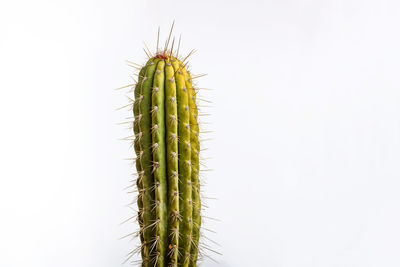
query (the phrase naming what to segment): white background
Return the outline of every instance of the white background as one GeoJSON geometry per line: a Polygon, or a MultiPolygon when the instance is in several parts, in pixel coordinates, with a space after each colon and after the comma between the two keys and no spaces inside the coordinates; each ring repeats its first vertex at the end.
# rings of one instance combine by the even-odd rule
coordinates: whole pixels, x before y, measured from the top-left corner
{"type": "Polygon", "coordinates": [[[160,24],[164,42],[172,20],[176,22],[175,34],[183,36],[181,50],[184,54],[195,48],[198,52],[190,59],[193,73],[209,73],[199,81],[199,86],[215,89],[203,95],[215,106],[208,110],[212,140],[203,144],[210,149],[202,156],[213,157],[205,162],[215,171],[205,173],[205,194],[218,200],[208,200],[207,216],[219,218],[220,223],[206,219],[207,227],[218,232],[207,235],[222,246],[211,245],[224,256],[210,254],[219,264],[206,259],[202,266],[257,267],[389,267],[400,266],[400,164],[400,52],[400,5],[398,1],[343,0],[225,1],[131,1],[127,0],[3,1],[0,9],[0,267],[118,267],[136,243],[117,239],[135,230],[136,223],[118,224],[133,214],[126,206],[134,197],[122,189],[129,184],[134,167],[125,159],[134,155],[128,144],[117,139],[130,135],[130,131],[116,125],[130,115],[129,110],[115,111],[117,107],[128,104],[123,92],[112,89],[131,83],[133,70],[125,65],[125,59],[144,63],[143,40],[154,50],[157,28],[160,24]]]}

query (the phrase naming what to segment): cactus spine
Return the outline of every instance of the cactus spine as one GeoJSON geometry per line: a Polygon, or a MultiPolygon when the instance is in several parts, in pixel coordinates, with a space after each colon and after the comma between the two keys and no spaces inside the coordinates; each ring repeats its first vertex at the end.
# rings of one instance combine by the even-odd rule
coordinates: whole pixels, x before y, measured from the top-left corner
{"type": "Polygon", "coordinates": [[[133,109],[134,115],[134,132],[135,136],[134,145],[137,157],[136,164],[138,175],[137,183],[138,193],[138,218],[140,229],[141,246],[140,251],[142,258],[141,267],[163,267],[195,267],[197,263],[201,218],[200,213],[199,154],[200,150],[199,139],[198,112],[196,102],[196,94],[192,84],[192,79],[185,67],[185,63],[172,54],[172,47],[170,52],[163,51],[151,57],[140,70],[139,79],[134,92],[135,97],[133,109]]]}

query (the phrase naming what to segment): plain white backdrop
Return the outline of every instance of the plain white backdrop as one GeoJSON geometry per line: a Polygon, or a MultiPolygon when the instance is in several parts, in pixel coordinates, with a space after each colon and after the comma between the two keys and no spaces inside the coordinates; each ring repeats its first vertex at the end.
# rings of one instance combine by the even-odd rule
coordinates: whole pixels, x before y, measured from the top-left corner
{"type": "Polygon", "coordinates": [[[118,238],[135,230],[136,223],[118,224],[133,214],[126,206],[134,197],[123,190],[129,184],[134,168],[127,159],[134,154],[128,143],[117,140],[131,134],[123,126],[115,125],[131,115],[129,110],[114,111],[127,103],[125,92],[113,89],[130,83],[134,71],[125,65],[126,59],[141,63],[145,61],[143,40],[154,50],[157,29],[160,25],[164,41],[173,19],[176,24],[175,35],[182,34],[182,54],[197,49],[191,60],[191,70],[195,73],[209,73],[199,81],[199,86],[215,89],[202,96],[213,102],[206,129],[214,131],[202,146],[209,148],[202,157],[213,157],[205,162],[215,171],[204,173],[206,195],[219,199],[207,201],[207,216],[219,218],[220,222],[205,219],[206,227],[217,232],[206,234],[222,246],[212,245],[222,256],[210,254],[219,264],[206,258],[202,266],[251,267],[400,267],[400,163],[400,36],[400,5],[398,1],[347,0],[223,1],[135,1],[131,0],[13,1],[1,0],[0,9],[0,267],[118,267],[136,243],[118,238]]]}

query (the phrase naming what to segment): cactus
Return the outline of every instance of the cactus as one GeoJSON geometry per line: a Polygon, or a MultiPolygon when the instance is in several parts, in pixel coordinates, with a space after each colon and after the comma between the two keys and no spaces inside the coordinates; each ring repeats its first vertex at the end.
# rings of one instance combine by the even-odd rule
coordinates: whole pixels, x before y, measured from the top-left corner
{"type": "Polygon", "coordinates": [[[199,137],[198,114],[195,91],[192,85],[192,78],[186,67],[187,56],[184,60],[178,60],[178,52],[173,54],[173,46],[168,50],[169,38],[163,51],[159,51],[154,55],[147,51],[149,58],[146,64],[140,68],[138,81],[134,90],[134,146],[137,158],[136,165],[138,176],[136,183],[138,190],[138,220],[140,228],[139,234],[141,242],[140,253],[142,258],[141,267],[165,267],[176,266],[193,267],[197,265],[201,218],[200,213],[199,154],[200,150],[199,137]]]}

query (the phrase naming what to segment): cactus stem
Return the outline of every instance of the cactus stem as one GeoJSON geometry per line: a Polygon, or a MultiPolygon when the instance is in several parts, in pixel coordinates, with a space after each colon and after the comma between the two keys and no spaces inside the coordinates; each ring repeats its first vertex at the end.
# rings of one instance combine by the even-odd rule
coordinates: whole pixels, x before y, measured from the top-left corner
{"type": "Polygon", "coordinates": [[[133,253],[141,253],[141,267],[196,267],[198,258],[202,254],[199,245],[201,219],[200,215],[205,206],[201,204],[201,184],[199,180],[199,168],[204,165],[200,161],[199,154],[201,150],[199,138],[200,133],[198,121],[199,117],[208,116],[207,112],[198,114],[197,94],[200,89],[193,86],[192,81],[206,75],[202,74],[192,76],[188,70],[188,58],[196,52],[191,50],[182,61],[178,59],[180,51],[181,35],[176,45],[172,32],[175,24],[173,22],[164,46],[160,48],[160,27],[158,27],[156,53],[152,53],[146,43],[144,50],[149,59],[143,67],[136,63],[128,61],[129,65],[135,69],[140,68],[137,81],[123,88],[134,87],[134,100],[129,98],[129,105],[119,108],[132,107],[135,115],[120,124],[130,124],[134,131],[134,135],[125,138],[134,146],[136,154],[136,166],[138,173],[138,177],[132,180],[132,185],[128,186],[129,193],[137,193],[137,200],[138,210],[136,215],[129,218],[123,222],[135,220],[139,222],[140,230],[135,235],[140,236],[141,246],[133,253]],[[137,185],[137,190],[130,189],[133,185],[137,185]]]}

